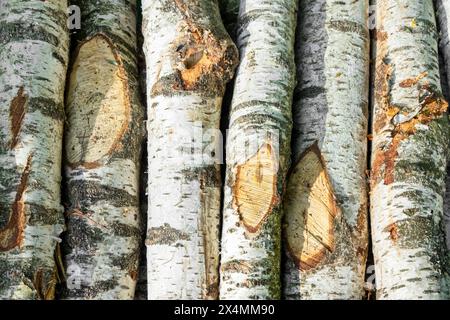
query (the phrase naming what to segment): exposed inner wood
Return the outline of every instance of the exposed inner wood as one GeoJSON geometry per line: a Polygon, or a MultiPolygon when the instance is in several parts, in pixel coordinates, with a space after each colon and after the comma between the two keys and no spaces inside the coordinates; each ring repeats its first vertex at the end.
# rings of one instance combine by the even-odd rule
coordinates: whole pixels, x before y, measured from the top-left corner
{"type": "Polygon", "coordinates": [[[12,101],[10,107],[10,113],[11,133],[11,137],[10,148],[13,149],[15,148],[17,144],[19,139],[19,135],[22,125],[25,114],[26,95],[24,93],[24,88],[20,87],[18,91],[17,95],[12,101]]]}
{"type": "Polygon", "coordinates": [[[237,166],[236,175],[236,181],[233,190],[233,204],[240,215],[241,221],[249,233],[255,233],[259,230],[265,219],[269,216],[278,200],[277,191],[277,178],[278,166],[277,159],[270,144],[265,143],[256,154],[247,160],[244,164],[237,166]]]}
{"type": "Polygon", "coordinates": [[[181,61],[184,66],[180,71],[180,76],[182,80],[183,87],[187,90],[194,90],[198,88],[199,82],[207,78],[211,78],[208,82],[214,81],[227,82],[229,75],[227,74],[228,66],[235,64],[233,60],[229,60],[228,54],[229,48],[226,44],[218,40],[213,34],[202,29],[187,19],[188,31],[183,37],[177,45],[177,52],[181,61]]]}
{"type": "Polygon", "coordinates": [[[17,190],[15,200],[12,206],[11,215],[9,220],[7,224],[4,228],[0,230],[0,252],[4,251],[8,251],[21,246],[24,236],[24,232],[26,221],[25,209],[24,196],[28,183],[28,179],[31,167],[32,156],[30,155],[27,160],[27,162],[21,176],[20,183],[17,190]]]}
{"type": "Polygon", "coordinates": [[[417,84],[420,80],[427,76],[428,74],[427,72],[423,72],[414,78],[410,78],[402,81],[399,85],[399,86],[403,88],[412,87],[412,86],[417,84]]]}
{"type": "Polygon", "coordinates": [[[56,267],[55,269],[54,276],[53,276],[49,279],[45,279],[44,274],[43,276],[43,271],[40,269],[36,272],[34,276],[33,283],[35,289],[39,297],[39,299],[44,300],[53,300],[55,295],[56,275],[56,267]]]}
{"type": "Polygon", "coordinates": [[[338,212],[336,201],[328,175],[318,147],[315,145],[304,153],[295,167],[289,179],[284,200],[285,228],[285,233],[287,240],[288,251],[298,268],[304,270],[308,270],[317,266],[323,259],[327,251],[330,252],[334,251],[335,244],[334,229],[334,220],[338,212]]]}
{"type": "MultiPolygon", "coordinates": [[[[381,63],[379,68],[383,71],[377,73],[376,97],[383,109],[376,117],[374,131],[377,133],[390,128],[392,137],[391,142],[385,150],[377,150],[372,165],[372,184],[376,183],[381,177],[384,181],[384,184],[389,185],[395,181],[395,165],[398,154],[398,149],[402,141],[415,134],[418,124],[427,125],[432,121],[442,116],[448,110],[448,104],[440,94],[435,92],[428,84],[420,85],[418,82],[427,75],[426,71],[420,74],[411,81],[415,83],[407,85],[418,85],[421,93],[425,98],[418,97],[422,106],[418,114],[409,120],[393,126],[393,119],[399,114],[407,115],[398,107],[390,103],[389,94],[391,87],[388,85],[391,74],[391,67],[381,63]]],[[[405,83],[402,87],[406,88],[405,83]]]]}
{"type": "Polygon", "coordinates": [[[106,36],[99,34],[80,45],[73,67],[70,79],[66,110],[68,121],[66,137],[66,146],[67,160],[71,166],[81,165],[88,168],[96,167],[102,159],[121,147],[120,143],[124,134],[127,130],[130,116],[130,103],[128,93],[127,77],[120,58],[116,53],[112,44],[106,36]]]}

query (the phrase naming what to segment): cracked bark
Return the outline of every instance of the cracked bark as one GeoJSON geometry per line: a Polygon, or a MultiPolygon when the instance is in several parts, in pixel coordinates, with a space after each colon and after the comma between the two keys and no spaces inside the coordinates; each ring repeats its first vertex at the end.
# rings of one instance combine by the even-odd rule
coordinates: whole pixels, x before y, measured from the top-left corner
{"type": "Polygon", "coordinates": [[[241,60],[236,79],[230,117],[230,127],[228,133],[226,159],[226,177],[224,195],[220,295],[220,299],[280,299],[281,198],[290,156],[290,140],[292,124],[292,99],[295,81],[294,47],[297,7],[297,0],[249,0],[241,3],[238,24],[237,42],[241,55],[241,60]]]}
{"type": "Polygon", "coordinates": [[[444,239],[441,227],[445,181],[445,173],[448,148],[448,120],[446,114],[447,104],[442,95],[439,73],[437,36],[433,4],[432,0],[420,0],[412,2],[377,0],[377,38],[374,117],[373,122],[373,141],[371,183],[371,213],[373,246],[378,299],[435,299],[448,298],[448,273],[445,269],[444,239]]]}
{"type": "Polygon", "coordinates": [[[237,60],[237,51],[221,21],[217,1],[203,0],[145,0],[143,4],[143,16],[144,50],[147,64],[149,177],[148,182],[147,270],[148,274],[148,299],[217,299],[218,293],[219,236],[221,182],[219,165],[221,145],[220,121],[221,107],[226,83],[232,78],[237,60]]]}
{"type": "Polygon", "coordinates": [[[64,115],[63,98],[68,56],[67,2],[59,0],[42,1],[32,0],[0,0],[0,121],[1,125],[0,132],[0,275],[0,299],[53,299],[56,281],[56,266],[54,258],[54,251],[64,227],[63,210],[60,204],[61,154],[64,115]]]}
{"type": "Polygon", "coordinates": [[[65,134],[65,174],[67,234],[63,252],[67,273],[66,286],[61,296],[66,299],[133,299],[137,280],[141,234],[141,221],[139,203],[139,178],[141,150],[143,135],[143,110],[140,100],[138,80],[136,30],[136,1],[107,0],[95,1],[75,0],[71,2],[81,8],[83,27],[76,35],[76,44],[68,86],[66,107],[67,123],[65,134]]]}

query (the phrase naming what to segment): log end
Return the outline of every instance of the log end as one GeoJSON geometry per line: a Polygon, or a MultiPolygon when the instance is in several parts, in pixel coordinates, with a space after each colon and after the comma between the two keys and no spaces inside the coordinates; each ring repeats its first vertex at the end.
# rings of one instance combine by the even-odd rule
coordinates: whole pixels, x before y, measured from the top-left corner
{"type": "Polygon", "coordinates": [[[128,127],[130,115],[130,101],[128,91],[128,80],[121,60],[109,38],[102,34],[97,34],[80,45],[77,52],[72,69],[68,91],[66,114],[68,118],[66,138],[66,154],[69,165],[73,167],[81,165],[87,168],[94,168],[100,165],[102,158],[108,156],[121,147],[120,143],[128,127]]]}
{"type": "Polygon", "coordinates": [[[338,208],[330,180],[326,170],[325,165],[317,145],[315,144],[303,154],[291,174],[287,187],[284,202],[285,224],[285,231],[288,253],[298,268],[305,271],[316,267],[324,258],[327,252],[333,252],[335,247],[334,225],[336,217],[338,213],[338,208]]]}
{"type": "Polygon", "coordinates": [[[257,233],[266,219],[271,213],[278,200],[277,189],[277,175],[278,169],[277,160],[271,145],[266,142],[256,153],[243,164],[236,167],[236,179],[233,188],[233,203],[235,210],[239,213],[241,222],[248,232],[251,234],[257,233]]]}

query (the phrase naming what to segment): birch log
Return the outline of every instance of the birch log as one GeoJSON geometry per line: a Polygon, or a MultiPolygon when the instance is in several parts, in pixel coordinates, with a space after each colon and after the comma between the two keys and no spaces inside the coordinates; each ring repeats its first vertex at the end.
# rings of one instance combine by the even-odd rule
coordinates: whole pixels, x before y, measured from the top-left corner
{"type": "Polygon", "coordinates": [[[67,125],[65,133],[65,171],[67,199],[66,215],[68,231],[66,236],[65,259],[67,274],[67,289],[63,296],[68,299],[133,299],[138,271],[140,241],[139,178],[141,146],[143,136],[143,110],[139,100],[136,37],[135,1],[109,0],[89,1],[79,0],[72,2],[81,8],[82,29],[76,35],[77,45],[74,53],[67,93],[67,125]]]}
{"type": "Polygon", "coordinates": [[[221,155],[220,113],[226,83],[232,78],[237,60],[237,50],[226,32],[221,20],[217,0],[143,0],[143,17],[144,49],[147,65],[149,178],[148,191],[147,261],[148,275],[148,299],[216,299],[218,293],[219,235],[221,192],[220,165],[217,159],[221,155]]]}
{"type": "Polygon", "coordinates": [[[220,299],[278,299],[280,295],[281,196],[290,157],[290,140],[292,124],[292,98],[295,84],[294,43],[296,23],[297,0],[242,0],[239,17],[237,41],[241,56],[241,61],[237,74],[230,116],[230,126],[227,139],[226,166],[226,183],[225,181],[220,295],[220,299]]]}
{"type": "MultiPolygon", "coordinates": [[[[449,90],[450,78],[450,26],[449,22],[450,16],[450,1],[446,0],[435,0],[435,8],[439,24],[440,37],[439,38],[440,59],[441,79],[442,87],[444,96],[448,99],[450,94],[449,90]]],[[[450,273],[450,163],[447,162],[446,193],[444,199],[444,214],[443,227],[446,237],[447,259],[447,274],[450,273]]]]}
{"type": "Polygon", "coordinates": [[[68,56],[67,2],[62,0],[39,1],[35,0],[0,0],[0,214],[0,299],[53,299],[56,280],[56,269],[54,254],[56,244],[61,241],[59,237],[64,227],[63,211],[60,201],[61,159],[64,113],[63,98],[68,56]]]}
{"type": "Polygon", "coordinates": [[[368,245],[366,174],[367,163],[368,94],[370,47],[368,25],[368,1],[306,0],[300,0],[296,51],[298,83],[294,105],[293,154],[294,166],[288,182],[284,203],[285,215],[285,251],[287,255],[284,273],[284,296],[289,299],[361,299],[364,294],[364,279],[368,245]]]}
{"type": "Polygon", "coordinates": [[[373,128],[374,133],[371,175],[371,213],[373,245],[378,299],[436,299],[449,297],[445,286],[444,257],[442,253],[444,247],[443,234],[441,229],[446,161],[449,133],[448,120],[445,114],[448,105],[442,96],[439,76],[437,36],[433,4],[431,0],[402,1],[377,0],[377,43],[375,97],[373,128]]]}

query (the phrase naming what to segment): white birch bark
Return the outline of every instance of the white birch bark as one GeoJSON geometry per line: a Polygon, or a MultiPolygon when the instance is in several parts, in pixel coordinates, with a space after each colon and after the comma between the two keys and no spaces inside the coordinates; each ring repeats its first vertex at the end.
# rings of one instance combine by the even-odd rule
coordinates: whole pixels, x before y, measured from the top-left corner
{"type": "Polygon", "coordinates": [[[444,247],[443,233],[441,227],[445,181],[446,156],[448,149],[448,120],[445,114],[448,106],[442,95],[439,76],[437,36],[433,4],[431,0],[401,1],[377,0],[377,44],[375,98],[373,129],[374,134],[371,175],[371,220],[378,299],[434,299],[447,298],[444,247]]]}
{"type": "Polygon", "coordinates": [[[230,117],[230,126],[227,139],[226,156],[226,177],[224,195],[220,295],[220,299],[280,299],[281,196],[290,157],[290,140],[292,124],[292,99],[295,81],[294,47],[297,7],[297,0],[247,0],[241,2],[238,24],[237,42],[241,56],[241,60],[236,79],[230,117]]]}
{"type": "Polygon", "coordinates": [[[148,189],[147,263],[149,299],[216,299],[218,295],[219,234],[221,191],[220,165],[221,135],[219,130],[222,99],[226,83],[232,78],[237,59],[237,51],[221,22],[217,1],[203,0],[144,0],[143,5],[143,16],[144,50],[147,66],[149,180],[148,189]]]}
{"type": "Polygon", "coordinates": [[[141,233],[140,225],[139,188],[141,145],[143,134],[143,113],[138,86],[136,27],[136,1],[108,0],[95,1],[75,0],[71,2],[81,8],[82,29],[76,34],[77,45],[73,57],[73,62],[69,79],[66,109],[67,121],[65,136],[66,217],[68,230],[65,238],[64,255],[67,272],[67,285],[63,297],[67,299],[133,299],[138,273],[138,267],[141,233]]]}
{"type": "Polygon", "coordinates": [[[329,177],[340,212],[331,222],[323,217],[330,215],[326,206],[316,209],[313,188],[305,191],[310,194],[309,203],[303,208],[296,197],[298,192],[304,192],[301,183],[305,182],[312,186],[319,177],[311,176],[310,170],[306,170],[303,175],[297,178],[294,172],[290,178],[285,199],[285,244],[287,256],[284,273],[284,296],[289,299],[361,299],[364,294],[364,278],[368,239],[367,220],[367,194],[366,185],[369,82],[369,60],[368,1],[334,0],[300,0],[296,49],[298,82],[294,106],[293,153],[294,169],[298,171],[307,164],[301,159],[313,151],[311,145],[323,158],[323,166],[329,177]],[[321,239],[317,244],[311,237],[321,239]],[[296,233],[305,233],[299,239],[296,233]],[[297,262],[295,256],[302,256],[297,262]],[[299,224],[293,229],[291,224],[299,224]],[[320,231],[314,231],[319,225],[320,231]]]}
{"type": "Polygon", "coordinates": [[[53,299],[56,281],[56,267],[54,257],[54,251],[64,227],[63,209],[60,203],[61,155],[64,115],[63,101],[68,55],[67,1],[61,0],[40,1],[36,0],[0,0],[0,260],[0,299],[53,299]]]}
{"type": "Polygon", "coordinates": [[[444,229],[446,242],[446,246],[447,250],[450,250],[450,174],[447,173],[450,172],[450,167],[449,163],[447,163],[447,167],[446,186],[446,192],[444,198],[444,229]]]}
{"type": "MultiPolygon", "coordinates": [[[[438,22],[439,32],[440,67],[441,73],[441,82],[444,96],[448,99],[450,93],[448,88],[450,76],[450,26],[449,22],[450,16],[450,1],[446,0],[435,0],[435,8],[438,22]]],[[[444,200],[444,212],[443,227],[445,234],[447,254],[447,274],[450,274],[450,165],[448,162],[447,165],[446,190],[444,200]]]]}

